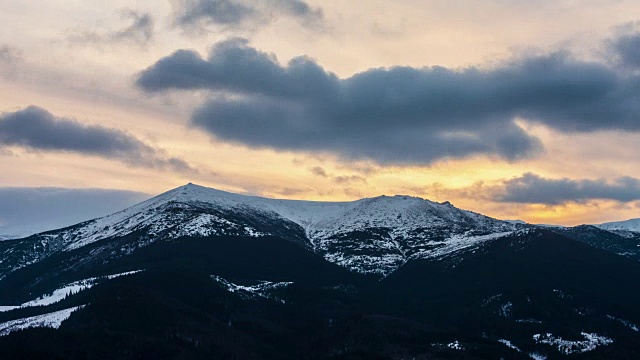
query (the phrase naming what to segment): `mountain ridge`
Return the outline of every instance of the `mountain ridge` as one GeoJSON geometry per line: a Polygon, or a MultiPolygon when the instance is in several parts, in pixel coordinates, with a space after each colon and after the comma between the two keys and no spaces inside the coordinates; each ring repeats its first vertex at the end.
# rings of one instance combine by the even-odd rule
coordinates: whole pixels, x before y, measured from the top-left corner
{"type": "Polygon", "coordinates": [[[595,226],[604,230],[615,231],[623,231],[636,232],[640,232],[640,218],[634,218],[632,219],[610,222],[594,225],[595,226]]]}
{"type": "Polygon", "coordinates": [[[596,227],[548,228],[499,220],[444,204],[409,196],[383,196],[347,202],[319,202],[253,197],[187,184],[114,214],[21,239],[0,242],[0,327],[5,326],[10,334],[0,338],[0,354],[8,358],[31,353],[34,339],[49,339],[38,351],[48,355],[61,349],[68,354],[82,351],[97,358],[138,358],[154,349],[173,349],[174,354],[195,354],[189,358],[223,358],[276,359],[291,358],[344,359],[378,358],[383,359],[460,359],[530,358],[529,354],[542,354],[549,359],[563,358],[566,344],[576,358],[637,358],[637,326],[640,316],[635,306],[640,300],[636,279],[640,278],[640,263],[634,257],[637,241],[596,227]],[[62,310],[67,318],[50,325],[56,329],[23,329],[13,325],[48,326],[45,320],[62,310]],[[53,340],[61,337],[80,338],[80,343],[70,347],[53,340]],[[117,349],[105,348],[105,336],[123,345],[117,349]],[[583,333],[606,342],[590,343],[583,333]],[[78,290],[63,297],[66,288],[78,290]],[[140,353],[141,340],[149,345],[140,353]]]}
{"type": "Polygon", "coordinates": [[[449,202],[440,203],[408,195],[380,196],[349,201],[334,202],[280,199],[238,194],[188,183],[118,212],[60,229],[47,231],[27,237],[32,243],[22,249],[10,245],[19,243],[21,239],[11,239],[0,242],[0,253],[17,259],[0,264],[0,279],[11,272],[38,261],[58,251],[69,252],[106,239],[121,238],[133,233],[141,233],[119,250],[121,256],[160,239],[169,240],[187,236],[219,236],[223,235],[257,237],[268,236],[279,236],[295,242],[322,256],[327,260],[357,272],[386,276],[412,259],[446,256],[450,253],[466,249],[472,249],[511,233],[537,227],[547,228],[593,246],[622,255],[640,258],[640,248],[635,243],[640,237],[637,232],[617,229],[628,222],[615,222],[616,229],[610,230],[604,225],[569,227],[553,227],[528,224],[520,221],[500,220],[470,211],[456,208],[449,202]],[[602,235],[594,240],[593,227],[606,232],[607,242],[601,241],[602,235]]]}
{"type": "MultiPolygon", "coordinates": [[[[187,236],[231,235],[257,237],[269,235],[288,238],[310,248],[330,261],[357,271],[387,275],[412,258],[429,256],[452,240],[457,247],[468,245],[488,240],[484,236],[518,230],[526,226],[504,222],[476,213],[456,208],[448,202],[440,203],[420,198],[403,195],[366,198],[348,202],[332,202],[274,199],[236,194],[189,183],[161,194],[143,202],[105,217],[89,220],[73,226],[33,235],[38,245],[53,251],[71,251],[108,238],[119,237],[139,231],[143,232],[133,247],[143,246],[160,238],[171,239],[187,236]],[[353,242],[354,236],[361,241],[353,242]]],[[[28,253],[14,270],[33,261],[28,253]]]]}

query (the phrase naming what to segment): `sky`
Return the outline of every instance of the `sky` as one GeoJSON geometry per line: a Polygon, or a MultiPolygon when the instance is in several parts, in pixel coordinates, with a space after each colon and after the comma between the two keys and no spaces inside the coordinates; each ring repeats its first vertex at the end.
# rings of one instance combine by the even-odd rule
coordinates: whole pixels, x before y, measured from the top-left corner
{"type": "Polygon", "coordinates": [[[0,234],[75,222],[107,214],[188,182],[239,193],[279,198],[342,201],[397,194],[418,196],[503,219],[519,219],[533,223],[573,225],[640,218],[640,2],[628,0],[485,0],[312,1],[308,0],[169,0],[139,1],[5,0],[0,3],[0,189],[0,234]]]}

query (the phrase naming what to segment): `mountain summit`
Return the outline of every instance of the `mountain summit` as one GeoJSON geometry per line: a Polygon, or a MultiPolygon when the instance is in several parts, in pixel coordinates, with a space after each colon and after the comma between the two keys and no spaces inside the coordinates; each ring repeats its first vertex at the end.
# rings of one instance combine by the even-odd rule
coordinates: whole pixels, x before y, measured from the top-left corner
{"type": "Polygon", "coordinates": [[[275,236],[290,240],[308,248],[332,262],[361,273],[373,273],[386,276],[411,259],[443,256],[453,251],[472,247],[525,227],[456,208],[449,203],[439,203],[411,196],[382,196],[347,202],[325,202],[273,199],[236,194],[189,183],[119,212],[70,227],[33,236],[40,251],[29,251],[12,269],[5,267],[0,276],[28,264],[52,251],[71,251],[105,239],[130,237],[127,247],[130,251],[157,241],[174,239],[187,236],[196,237],[223,235],[256,237],[275,236]]]}
{"type": "Polygon", "coordinates": [[[640,218],[634,218],[636,219],[631,219],[623,221],[611,222],[601,224],[596,226],[601,229],[611,231],[634,232],[640,232],[640,218]]]}

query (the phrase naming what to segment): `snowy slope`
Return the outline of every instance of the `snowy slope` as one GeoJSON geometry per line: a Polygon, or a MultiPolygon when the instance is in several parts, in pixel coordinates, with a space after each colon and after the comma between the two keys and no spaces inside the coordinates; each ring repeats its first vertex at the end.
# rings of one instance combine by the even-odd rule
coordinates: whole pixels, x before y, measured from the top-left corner
{"type": "MultiPolygon", "coordinates": [[[[41,252],[13,255],[20,260],[6,271],[13,271],[39,260],[50,252],[75,250],[101,240],[137,234],[137,241],[130,251],[158,240],[168,240],[188,236],[209,236],[224,235],[257,237],[271,235],[297,241],[331,261],[359,272],[387,275],[410,259],[442,255],[443,250],[453,251],[492,238],[491,234],[504,234],[525,227],[525,225],[500,221],[475,213],[458,209],[449,203],[438,203],[411,196],[382,196],[349,202],[321,202],[273,199],[235,194],[196,185],[189,184],[162,194],[144,202],[114,214],[82,223],[72,227],[40,234],[29,238],[41,252]]],[[[8,249],[0,256],[7,255],[15,249],[8,249]]]]}
{"type": "Polygon", "coordinates": [[[275,290],[282,289],[294,283],[292,282],[283,282],[257,281],[250,285],[238,285],[222,277],[215,275],[211,275],[211,278],[216,282],[224,287],[227,291],[235,293],[246,299],[259,297],[276,300],[284,303],[285,302],[270,294],[275,290]]]}
{"type": "Polygon", "coordinates": [[[595,226],[601,229],[609,231],[621,231],[640,232],[640,218],[635,218],[637,219],[632,219],[624,221],[604,223],[595,226]]]}
{"type": "Polygon", "coordinates": [[[536,343],[549,345],[554,347],[561,353],[565,355],[569,355],[577,353],[583,353],[592,351],[601,346],[608,346],[614,342],[613,340],[607,337],[592,333],[581,332],[581,334],[585,340],[577,340],[573,341],[565,340],[562,337],[554,336],[550,333],[542,334],[536,334],[532,337],[536,343]]]}
{"type": "Polygon", "coordinates": [[[44,306],[56,303],[64,299],[67,295],[74,294],[92,287],[102,280],[109,280],[124,276],[135,274],[143,270],[136,271],[133,271],[99,277],[95,277],[81,280],[68,284],[66,284],[53,291],[52,293],[24,303],[19,306],[0,306],[0,312],[3,312],[25,307],[44,306]]]}
{"type": "Polygon", "coordinates": [[[411,230],[464,222],[487,228],[511,228],[507,224],[478,214],[458,209],[447,203],[441,204],[414,197],[404,196],[389,197],[385,196],[358,200],[353,202],[321,202],[273,199],[240,195],[190,184],[170,191],[120,212],[101,218],[87,222],[82,227],[68,231],[63,236],[70,241],[65,249],[71,250],[105,238],[123,235],[150,226],[150,234],[158,234],[168,229],[173,230],[167,235],[174,237],[189,235],[198,235],[207,236],[217,234],[211,225],[220,225],[224,227],[238,227],[238,231],[244,235],[260,236],[266,234],[249,227],[239,227],[239,224],[211,214],[204,214],[193,217],[187,217],[180,214],[169,215],[161,210],[192,207],[213,209],[223,213],[231,212],[244,215],[260,214],[269,217],[277,217],[301,225],[311,242],[338,234],[365,228],[395,228],[395,236],[409,236],[411,230]]]}
{"type": "Polygon", "coordinates": [[[69,318],[72,313],[82,307],[75,307],[45,314],[32,317],[9,321],[10,322],[0,323],[0,336],[4,336],[14,331],[30,328],[38,327],[59,328],[63,321],[69,318]]]}

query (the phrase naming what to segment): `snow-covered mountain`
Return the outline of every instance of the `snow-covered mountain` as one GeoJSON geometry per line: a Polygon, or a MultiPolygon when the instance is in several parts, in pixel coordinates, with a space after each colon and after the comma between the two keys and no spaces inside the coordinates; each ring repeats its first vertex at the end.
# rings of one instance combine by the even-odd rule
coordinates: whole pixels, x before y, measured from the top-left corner
{"type": "Polygon", "coordinates": [[[21,241],[11,242],[16,246],[0,247],[0,256],[14,259],[0,265],[0,278],[10,272],[38,261],[57,251],[68,252],[108,239],[130,237],[129,241],[111,250],[114,256],[125,255],[153,242],[184,237],[241,236],[255,237],[276,236],[296,242],[321,255],[326,259],[357,272],[387,275],[411,259],[443,256],[455,251],[476,247],[485,242],[527,227],[521,224],[501,221],[475,213],[459,209],[447,202],[439,203],[411,196],[382,196],[349,202],[323,202],[271,199],[231,193],[192,184],[187,184],[117,213],[63,229],[38,234],[27,238],[28,246],[20,246],[21,241]]]}
{"type": "Polygon", "coordinates": [[[317,354],[313,359],[362,358],[473,358],[549,358],[633,358],[639,351],[637,340],[640,294],[636,290],[640,276],[640,233],[603,230],[594,226],[560,227],[535,226],[516,221],[502,221],[440,203],[409,196],[383,196],[348,202],[321,202],[282,200],[240,195],[188,184],[122,211],[73,226],[0,243],[0,358],[39,358],[51,354],[106,354],[101,358],[136,358],[174,354],[189,358],[295,359],[317,354]]]}
{"type": "Polygon", "coordinates": [[[604,230],[611,231],[623,231],[636,232],[640,232],[640,218],[637,218],[628,220],[625,221],[611,222],[600,224],[595,226],[604,230]]]}
{"type": "Polygon", "coordinates": [[[607,223],[596,225],[581,225],[573,227],[537,225],[538,226],[570,238],[587,244],[593,247],[633,259],[640,261],[640,219],[633,219],[625,221],[607,223]]]}

